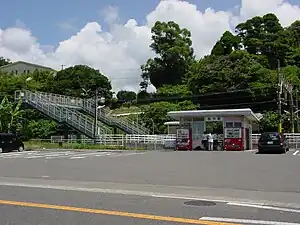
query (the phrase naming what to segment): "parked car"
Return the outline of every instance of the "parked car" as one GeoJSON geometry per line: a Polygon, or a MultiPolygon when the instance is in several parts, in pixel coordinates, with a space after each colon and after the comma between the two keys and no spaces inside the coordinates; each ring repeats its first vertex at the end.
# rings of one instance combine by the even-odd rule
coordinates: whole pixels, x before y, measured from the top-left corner
{"type": "Polygon", "coordinates": [[[271,152],[286,153],[288,150],[289,152],[289,147],[288,138],[283,134],[281,134],[277,132],[264,132],[266,133],[262,133],[259,139],[258,144],[258,152],[261,153],[271,152]]]}
{"type": "Polygon", "coordinates": [[[14,150],[18,150],[20,152],[24,150],[24,144],[17,135],[12,134],[8,133],[0,133],[0,152],[9,152],[14,150]]]}

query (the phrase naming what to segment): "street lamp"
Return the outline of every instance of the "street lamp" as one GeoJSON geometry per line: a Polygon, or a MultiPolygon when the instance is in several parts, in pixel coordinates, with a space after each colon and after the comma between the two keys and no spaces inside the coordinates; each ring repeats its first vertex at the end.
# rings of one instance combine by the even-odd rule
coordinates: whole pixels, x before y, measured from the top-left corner
{"type": "Polygon", "coordinates": [[[25,79],[25,89],[27,89],[28,88],[27,83],[33,79],[32,77],[29,77],[25,79]]]}
{"type": "MultiPolygon", "coordinates": [[[[97,141],[98,131],[98,125],[97,127],[98,121],[98,110],[104,108],[105,106],[104,104],[106,100],[104,97],[100,97],[99,99],[99,89],[95,89],[94,98],[95,103],[94,114],[94,128],[93,132],[94,142],[95,145],[97,141]],[[98,105],[99,101],[101,105],[99,107],[98,105]]],[[[87,97],[91,91],[91,89],[85,90],[87,89],[82,88],[82,92],[83,91],[81,94],[82,96],[87,97]]]]}
{"type": "Polygon", "coordinates": [[[153,119],[151,117],[150,119],[152,122],[152,133],[154,136],[155,131],[154,133],[155,129],[155,124],[153,119]]]}
{"type": "Polygon", "coordinates": [[[103,108],[105,107],[104,102],[105,104],[105,98],[103,97],[100,98],[98,97],[99,91],[97,88],[95,91],[95,110],[94,127],[94,142],[96,145],[96,142],[98,134],[98,125],[97,127],[98,119],[98,110],[103,108]],[[101,105],[99,106],[98,107],[98,103],[99,101],[101,105]]]}

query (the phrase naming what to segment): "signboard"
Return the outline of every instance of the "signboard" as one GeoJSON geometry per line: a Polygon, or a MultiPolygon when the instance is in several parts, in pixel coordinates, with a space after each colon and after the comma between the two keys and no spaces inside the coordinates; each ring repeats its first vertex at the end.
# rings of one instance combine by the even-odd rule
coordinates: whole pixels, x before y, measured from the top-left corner
{"type": "Polygon", "coordinates": [[[214,116],[210,117],[206,117],[203,119],[207,122],[214,122],[223,121],[223,118],[219,116],[214,116]]]}

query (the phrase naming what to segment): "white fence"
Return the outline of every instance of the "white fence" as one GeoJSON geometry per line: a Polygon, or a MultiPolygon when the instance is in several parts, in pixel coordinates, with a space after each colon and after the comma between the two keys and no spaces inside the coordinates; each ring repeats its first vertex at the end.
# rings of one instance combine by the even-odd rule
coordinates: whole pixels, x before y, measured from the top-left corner
{"type": "MultiPolygon", "coordinates": [[[[100,135],[97,139],[97,141],[109,144],[110,143],[116,143],[119,145],[123,145],[127,143],[145,143],[145,144],[149,143],[153,143],[162,144],[167,140],[174,140],[176,139],[176,135],[100,135]]],[[[69,139],[64,140],[64,136],[52,136],[51,138],[51,142],[69,141],[72,142],[77,141],[76,137],[72,137],[69,139]]],[[[82,138],[81,140],[83,141],[90,142],[95,142],[93,141],[95,140],[91,139],[82,138]]]]}
{"type": "MultiPolygon", "coordinates": [[[[159,146],[159,145],[163,146],[170,142],[175,141],[177,135],[102,135],[97,139],[97,143],[102,144],[107,146],[110,145],[118,146],[139,145],[152,145],[159,146]]],[[[293,147],[300,145],[300,133],[294,133],[296,134],[288,133],[285,135],[288,137],[290,145],[293,147]]],[[[52,143],[65,142],[74,143],[79,141],[74,137],[69,138],[71,139],[66,139],[62,136],[54,136],[50,138],[52,143]]],[[[255,147],[261,134],[252,134],[252,142],[255,147]]],[[[94,139],[87,139],[83,138],[80,139],[81,143],[94,143],[94,139]]]]}

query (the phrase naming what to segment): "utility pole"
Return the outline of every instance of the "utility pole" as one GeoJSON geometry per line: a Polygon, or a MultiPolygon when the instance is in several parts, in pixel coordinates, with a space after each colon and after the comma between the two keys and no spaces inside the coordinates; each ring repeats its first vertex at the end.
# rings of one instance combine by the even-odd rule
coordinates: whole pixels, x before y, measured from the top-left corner
{"type": "Polygon", "coordinates": [[[296,88],[295,93],[295,98],[296,112],[296,131],[298,134],[299,130],[299,123],[298,118],[299,120],[299,116],[298,109],[299,111],[298,106],[298,88],[296,88]]]}
{"type": "Polygon", "coordinates": [[[291,133],[294,133],[294,126],[295,128],[294,121],[294,111],[293,106],[294,108],[293,99],[293,88],[290,84],[289,86],[290,98],[290,111],[291,127],[291,133]]]}
{"type": "Polygon", "coordinates": [[[97,121],[98,123],[98,91],[96,88],[95,93],[95,109],[93,110],[95,110],[94,114],[95,112],[94,123],[94,144],[98,143],[97,142],[98,130],[97,121]]]}
{"type": "Polygon", "coordinates": [[[282,131],[282,118],[281,113],[282,109],[281,107],[282,101],[281,97],[282,91],[282,85],[283,87],[282,80],[282,76],[280,70],[280,60],[278,60],[278,109],[279,121],[278,130],[280,134],[282,131]]]}
{"type": "Polygon", "coordinates": [[[67,66],[62,64],[61,66],[61,70],[65,69],[64,68],[64,66],[67,66]]]}

